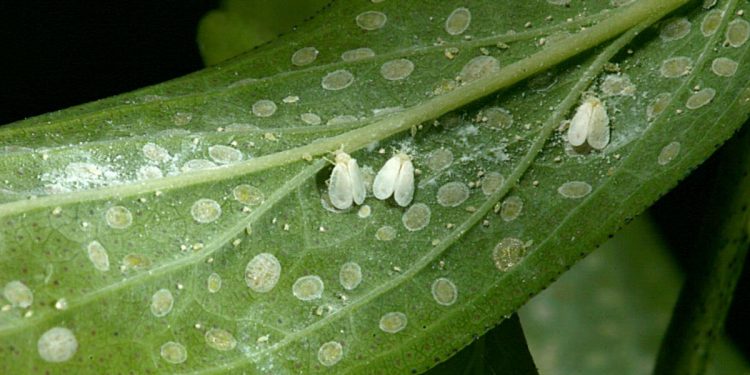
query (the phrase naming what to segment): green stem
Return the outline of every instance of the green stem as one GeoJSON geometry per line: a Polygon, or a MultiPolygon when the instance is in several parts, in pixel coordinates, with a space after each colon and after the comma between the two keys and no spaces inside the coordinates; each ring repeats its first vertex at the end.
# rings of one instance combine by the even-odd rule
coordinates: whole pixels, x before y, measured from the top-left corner
{"type": "Polygon", "coordinates": [[[706,243],[707,259],[689,273],[673,312],[673,316],[661,347],[654,373],[662,375],[681,374],[703,374],[724,324],[734,291],[750,246],[750,212],[747,208],[750,204],[750,162],[750,129],[746,128],[726,145],[721,154],[720,163],[722,174],[715,189],[714,198],[710,205],[712,213],[708,218],[722,218],[714,225],[710,225],[701,233],[706,243]]]}

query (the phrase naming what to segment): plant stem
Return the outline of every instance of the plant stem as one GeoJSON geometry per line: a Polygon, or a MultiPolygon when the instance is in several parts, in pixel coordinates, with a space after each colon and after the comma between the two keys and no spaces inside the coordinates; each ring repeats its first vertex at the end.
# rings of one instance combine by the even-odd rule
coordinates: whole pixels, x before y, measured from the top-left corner
{"type": "Polygon", "coordinates": [[[707,219],[718,218],[713,225],[706,225],[701,237],[705,239],[708,259],[690,271],[673,312],[673,316],[661,347],[654,374],[703,374],[723,326],[750,244],[750,213],[748,209],[750,202],[750,160],[750,130],[746,126],[738,136],[732,139],[721,152],[720,161],[722,173],[715,188],[710,208],[713,215],[708,215],[707,219]]]}

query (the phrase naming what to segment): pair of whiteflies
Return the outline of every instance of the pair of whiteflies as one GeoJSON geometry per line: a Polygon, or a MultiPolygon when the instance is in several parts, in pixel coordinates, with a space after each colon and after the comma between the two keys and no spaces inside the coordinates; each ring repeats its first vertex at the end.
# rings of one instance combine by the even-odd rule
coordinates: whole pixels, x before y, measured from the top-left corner
{"type": "MultiPolygon", "coordinates": [[[[383,166],[374,178],[372,189],[373,194],[377,199],[385,200],[393,196],[398,205],[405,207],[411,203],[414,193],[414,168],[410,155],[400,152],[389,159],[383,166]]],[[[354,204],[360,205],[364,202],[366,195],[365,183],[356,160],[343,151],[337,151],[335,157],[334,164],[329,183],[329,198],[332,205],[338,209],[348,209],[354,204]]]]}

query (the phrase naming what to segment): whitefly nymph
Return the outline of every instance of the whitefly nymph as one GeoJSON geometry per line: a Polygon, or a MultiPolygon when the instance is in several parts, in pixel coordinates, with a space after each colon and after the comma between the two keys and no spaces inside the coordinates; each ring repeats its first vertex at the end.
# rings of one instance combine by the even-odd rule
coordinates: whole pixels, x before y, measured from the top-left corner
{"type": "Polygon", "coordinates": [[[414,193],[414,167],[410,156],[402,152],[400,152],[388,160],[376,175],[373,184],[373,193],[375,197],[381,200],[387,199],[393,194],[396,203],[403,207],[407,206],[411,203],[414,193]]]}
{"type": "Polygon", "coordinates": [[[567,136],[569,142],[572,146],[577,147],[583,146],[586,142],[592,148],[598,150],[604,149],[610,141],[610,123],[605,104],[596,97],[591,96],[585,99],[581,105],[577,108],[576,112],[571,121],[567,136]]]}
{"type": "Polygon", "coordinates": [[[342,151],[337,151],[334,160],[334,167],[331,174],[329,184],[329,197],[333,206],[338,209],[347,209],[351,207],[353,203],[359,205],[364,202],[366,192],[363,178],[356,160],[346,153],[342,151]]]}

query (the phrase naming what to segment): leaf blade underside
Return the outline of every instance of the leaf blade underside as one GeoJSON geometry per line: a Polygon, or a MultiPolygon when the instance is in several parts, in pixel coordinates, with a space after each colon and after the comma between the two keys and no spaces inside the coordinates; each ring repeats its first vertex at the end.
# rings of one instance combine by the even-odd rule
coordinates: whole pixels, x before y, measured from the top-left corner
{"type": "MultiPolygon", "coordinates": [[[[432,123],[419,124],[448,110],[434,108],[445,101],[452,109],[479,98],[492,82],[521,80],[500,69],[469,83],[464,66],[485,53],[507,68],[533,54],[564,46],[582,25],[592,29],[632,9],[607,10],[609,4],[589,5],[587,10],[544,4],[552,19],[538,11],[539,5],[514,5],[510,10],[490,1],[470,5],[472,20],[467,34],[452,36],[444,30],[444,20],[458,4],[421,4],[338,2],[299,30],[248,55],[175,81],[0,128],[0,173],[4,178],[0,204],[0,285],[18,279],[34,292],[31,308],[11,307],[0,312],[1,362],[12,372],[107,370],[121,368],[144,372],[213,373],[241,370],[251,372],[409,372],[426,370],[510,314],[625,221],[653,202],[724,141],[746,119],[750,90],[740,78],[746,71],[748,42],[736,47],[723,45],[725,32],[739,7],[737,0],[717,4],[721,12],[716,32],[705,36],[700,26],[712,10],[691,9],[636,36],[637,28],[611,43],[432,123]],[[325,201],[329,165],[315,156],[336,150],[342,144],[364,168],[376,172],[396,148],[409,152],[420,170],[414,201],[430,207],[429,223],[420,229],[406,209],[367,197],[372,212],[333,212],[325,201]],[[586,90],[604,98],[612,124],[612,142],[601,152],[581,153],[567,149],[563,131],[556,131],[586,90]],[[43,362],[37,347],[40,336],[54,326],[73,331],[79,345],[73,358],[59,363],[43,362]],[[279,283],[268,293],[248,289],[244,267],[261,252],[275,255],[281,264],[279,283]],[[296,280],[314,274],[326,285],[320,297],[303,302],[292,290],[296,280]],[[222,211],[215,220],[201,224],[191,214],[192,205],[202,198],[217,201],[222,211]],[[664,78],[659,66],[672,56],[688,56],[692,69],[678,78],[664,78]],[[383,79],[383,63],[407,58],[416,68],[401,80],[383,79]],[[339,280],[342,265],[356,261],[363,273],[362,283],[349,291],[339,280]],[[366,31],[356,26],[356,15],[377,10],[389,17],[381,29],[366,31]],[[95,240],[108,251],[109,271],[95,270],[85,250],[95,240]],[[228,331],[237,342],[231,351],[218,350],[205,339],[211,328],[228,331]],[[171,290],[175,306],[159,318],[149,308],[159,289],[171,290]],[[323,88],[325,76],[340,70],[350,71],[355,81],[338,91],[323,88]],[[122,206],[131,213],[132,223],[121,229],[107,225],[106,210],[122,206]],[[717,90],[714,98],[698,108],[686,107],[696,85],[717,90]],[[161,347],[170,340],[185,347],[186,359],[177,364],[166,360],[161,347]],[[297,50],[312,46],[321,52],[309,65],[295,67],[290,59],[297,50]],[[578,199],[558,192],[564,182],[583,181],[592,189],[578,199]],[[735,74],[727,76],[712,72],[712,61],[720,56],[739,63],[735,74]],[[354,62],[340,61],[341,52],[370,45],[376,55],[354,62]],[[393,312],[404,314],[389,323],[407,325],[393,334],[382,328],[382,318],[393,312]],[[660,113],[646,110],[662,92],[673,98],[660,113]],[[224,166],[183,172],[191,160],[204,160],[224,166]],[[523,243],[492,258],[495,246],[511,238],[523,243]],[[263,195],[252,199],[233,193],[241,185],[250,185],[263,195]],[[221,277],[222,287],[213,293],[205,284],[214,273],[221,277]],[[493,172],[505,175],[504,183],[491,190],[488,176],[493,172]],[[455,181],[463,187],[440,197],[440,187],[455,181]],[[433,285],[442,278],[444,288],[433,294],[433,285]],[[238,150],[222,154],[219,144],[238,150]],[[274,111],[260,104],[273,100],[274,111]],[[415,135],[401,134],[415,125],[415,135]],[[54,307],[63,298],[66,308],[54,307]]],[[[641,1],[629,6],[647,8],[655,3],[641,1]]]]}

